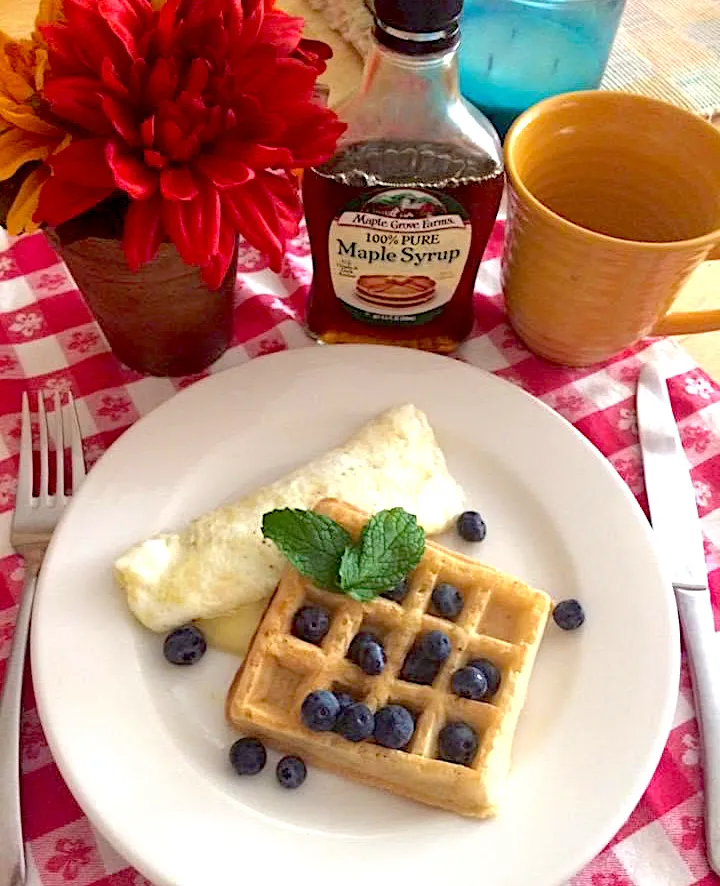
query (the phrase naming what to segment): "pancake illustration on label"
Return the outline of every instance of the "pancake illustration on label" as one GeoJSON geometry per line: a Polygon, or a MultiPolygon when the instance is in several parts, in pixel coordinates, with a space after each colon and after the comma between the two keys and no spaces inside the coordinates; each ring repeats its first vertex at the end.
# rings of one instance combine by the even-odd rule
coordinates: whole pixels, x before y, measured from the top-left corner
{"type": "Polygon", "coordinates": [[[436,291],[436,282],[433,278],[423,275],[404,276],[394,275],[361,275],[358,279],[355,290],[358,298],[366,303],[383,307],[398,307],[403,308],[421,305],[432,300],[436,291]]]}

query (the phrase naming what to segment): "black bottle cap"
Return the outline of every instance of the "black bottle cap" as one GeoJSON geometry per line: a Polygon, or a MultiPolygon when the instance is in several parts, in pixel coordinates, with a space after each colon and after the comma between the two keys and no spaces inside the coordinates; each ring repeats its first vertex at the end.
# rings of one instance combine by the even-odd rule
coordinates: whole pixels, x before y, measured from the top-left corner
{"type": "Polygon", "coordinates": [[[380,43],[396,51],[413,55],[421,55],[442,51],[452,47],[459,41],[459,31],[458,20],[462,12],[463,0],[374,0],[375,36],[380,43]]]}
{"type": "Polygon", "coordinates": [[[462,12],[463,0],[374,0],[374,8],[375,16],[382,24],[390,26],[395,29],[415,33],[430,33],[448,30],[454,25],[462,12]]]}

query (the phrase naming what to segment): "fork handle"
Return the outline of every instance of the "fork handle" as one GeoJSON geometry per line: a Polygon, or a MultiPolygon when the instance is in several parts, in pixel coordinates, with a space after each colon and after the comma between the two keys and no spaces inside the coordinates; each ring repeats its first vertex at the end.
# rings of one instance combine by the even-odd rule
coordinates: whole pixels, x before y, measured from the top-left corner
{"type": "Polygon", "coordinates": [[[20,730],[23,675],[33,601],[37,577],[37,569],[27,568],[13,640],[0,698],[0,886],[23,886],[26,881],[26,867],[21,816],[20,791],[20,730]]]}

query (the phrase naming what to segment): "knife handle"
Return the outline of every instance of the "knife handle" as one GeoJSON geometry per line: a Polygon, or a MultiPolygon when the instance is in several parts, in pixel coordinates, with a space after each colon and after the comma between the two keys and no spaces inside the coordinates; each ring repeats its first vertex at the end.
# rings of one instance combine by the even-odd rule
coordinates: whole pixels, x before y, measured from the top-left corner
{"type": "Polygon", "coordinates": [[[708,591],[686,590],[676,587],[675,591],[679,615],[688,654],[703,758],[705,809],[705,824],[708,862],[713,871],[720,876],[720,644],[720,640],[714,631],[714,619],[708,591]]]}

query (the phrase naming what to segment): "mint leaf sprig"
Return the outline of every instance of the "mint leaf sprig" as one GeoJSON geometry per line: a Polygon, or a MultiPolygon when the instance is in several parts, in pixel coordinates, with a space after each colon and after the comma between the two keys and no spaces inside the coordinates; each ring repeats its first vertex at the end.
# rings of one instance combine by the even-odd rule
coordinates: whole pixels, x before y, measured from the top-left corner
{"type": "Polygon", "coordinates": [[[262,531],[265,538],[271,539],[299,572],[319,586],[331,591],[343,593],[360,602],[367,602],[397,584],[419,563],[425,549],[425,534],[415,516],[398,507],[376,513],[364,527],[358,543],[354,543],[345,529],[332,519],[308,510],[286,508],[273,510],[263,516],[262,531]]]}

